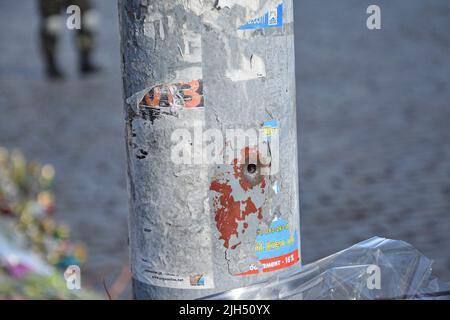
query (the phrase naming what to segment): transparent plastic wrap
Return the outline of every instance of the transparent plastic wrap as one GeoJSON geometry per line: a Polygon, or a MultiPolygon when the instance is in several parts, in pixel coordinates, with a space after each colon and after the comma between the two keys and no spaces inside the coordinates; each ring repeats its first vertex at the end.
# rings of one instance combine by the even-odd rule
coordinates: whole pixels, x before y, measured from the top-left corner
{"type": "Polygon", "coordinates": [[[432,275],[432,261],[424,256],[417,250],[406,242],[374,237],[335,254],[305,266],[301,270],[286,272],[266,282],[243,288],[233,290],[204,298],[210,300],[319,300],[323,299],[332,300],[406,299],[450,299],[450,284],[441,283],[437,278],[432,275]]]}

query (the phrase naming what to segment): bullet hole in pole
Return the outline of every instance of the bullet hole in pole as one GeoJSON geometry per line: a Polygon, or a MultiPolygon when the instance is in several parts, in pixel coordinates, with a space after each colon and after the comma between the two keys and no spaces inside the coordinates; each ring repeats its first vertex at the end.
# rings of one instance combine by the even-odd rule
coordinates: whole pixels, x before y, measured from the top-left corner
{"type": "Polygon", "coordinates": [[[248,173],[253,174],[255,174],[257,170],[257,165],[255,164],[249,164],[248,163],[247,168],[248,173]]]}

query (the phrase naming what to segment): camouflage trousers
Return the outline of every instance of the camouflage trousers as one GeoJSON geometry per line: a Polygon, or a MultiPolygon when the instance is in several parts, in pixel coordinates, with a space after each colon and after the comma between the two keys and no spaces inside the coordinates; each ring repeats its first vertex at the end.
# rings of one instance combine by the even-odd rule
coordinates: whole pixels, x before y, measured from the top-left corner
{"type": "Polygon", "coordinates": [[[90,11],[92,7],[89,0],[39,0],[39,9],[41,17],[41,24],[40,33],[43,52],[48,56],[54,56],[58,39],[58,34],[60,30],[55,30],[65,28],[64,18],[63,14],[65,14],[68,7],[72,5],[76,5],[80,7],[81,11],[81,18],[82,24],[80,30],[77,30],[76,39],[77,46],[80,52],[88,52],[92,50],[94,45],[93,31],[90,26],[84,24],[86,13],[90,11]],[[58,23],[53,23],[58,20],[58,23]]]}

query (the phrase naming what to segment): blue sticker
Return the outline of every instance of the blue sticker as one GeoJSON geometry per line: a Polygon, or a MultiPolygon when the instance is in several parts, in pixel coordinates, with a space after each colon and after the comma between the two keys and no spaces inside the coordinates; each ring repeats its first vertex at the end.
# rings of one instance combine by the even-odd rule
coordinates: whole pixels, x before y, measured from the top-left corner
{"type": "Polygon", "coordinates": [[[197,285],[200,286],[204,286],[205,284],[205,277],[203,276],[198,280],[197,285]]]}
{"type": "Polygon", "coordinates": [[[276,10],[270,11],[264,15],[250,20],[245,24],[239,27],[239,30],[253,30],[258,29],[271,28],[282,27],[283,23],[283,4],[279,4],[276,10]]]}
{"type": "Polygon", "coordinates": [[[277,132],[278,134],[279,126],[279,122],[276,120],[272,120],[264,122],[263,127],[263,136],[266,140],[267,141],[271,141],[271,139],[277,132]]]}
{"type": "Polygon", "coordinates": [[[262,260],[274,258],[282,256],[293,252],[297,250],[298,240],[298,236],[296,230],[292,236],[289,225],[287,221],[281,219],[277,219],[272,222],[270,227],[266,230],[265,230],[257,236],[256,241],[257,254],[258,260],[262,260]]]}

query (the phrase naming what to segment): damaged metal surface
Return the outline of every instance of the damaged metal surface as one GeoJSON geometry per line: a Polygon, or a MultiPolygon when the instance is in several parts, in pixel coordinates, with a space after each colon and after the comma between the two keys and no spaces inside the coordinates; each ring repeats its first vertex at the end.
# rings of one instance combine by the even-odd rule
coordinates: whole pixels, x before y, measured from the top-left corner
{"type": "MultiPolygon", "coordinates": [[[[213,293],[240,287],[265,279],[270,273],[299,263],[299,220],[293,27],[292,22],[292,0],[219,1],[213,0],[174,1],[120,0],[119,5],[121,24],[123,70],[126,107],[130,216],[130,247],[135,296],[140,299],[155,298],[197,298],[213,293]],[[272,164],[250,146],[241,150],[230,164],[175,164],[171,159],[174,131],[181,129],[193,132],[199,128],[223,132],[231,128],[261,130],[265,122],[276,120],[279,126],[279,167],[275,175],[266,172],[272,164]],[[256,152],[256,162],[249,161],[249,156],[256,152]],[[242,26],[254,23],[254,27],[243,30],[242,26]]],[[[195,153],[199,142],[186,140],[184,144],[195,153]]]]}

